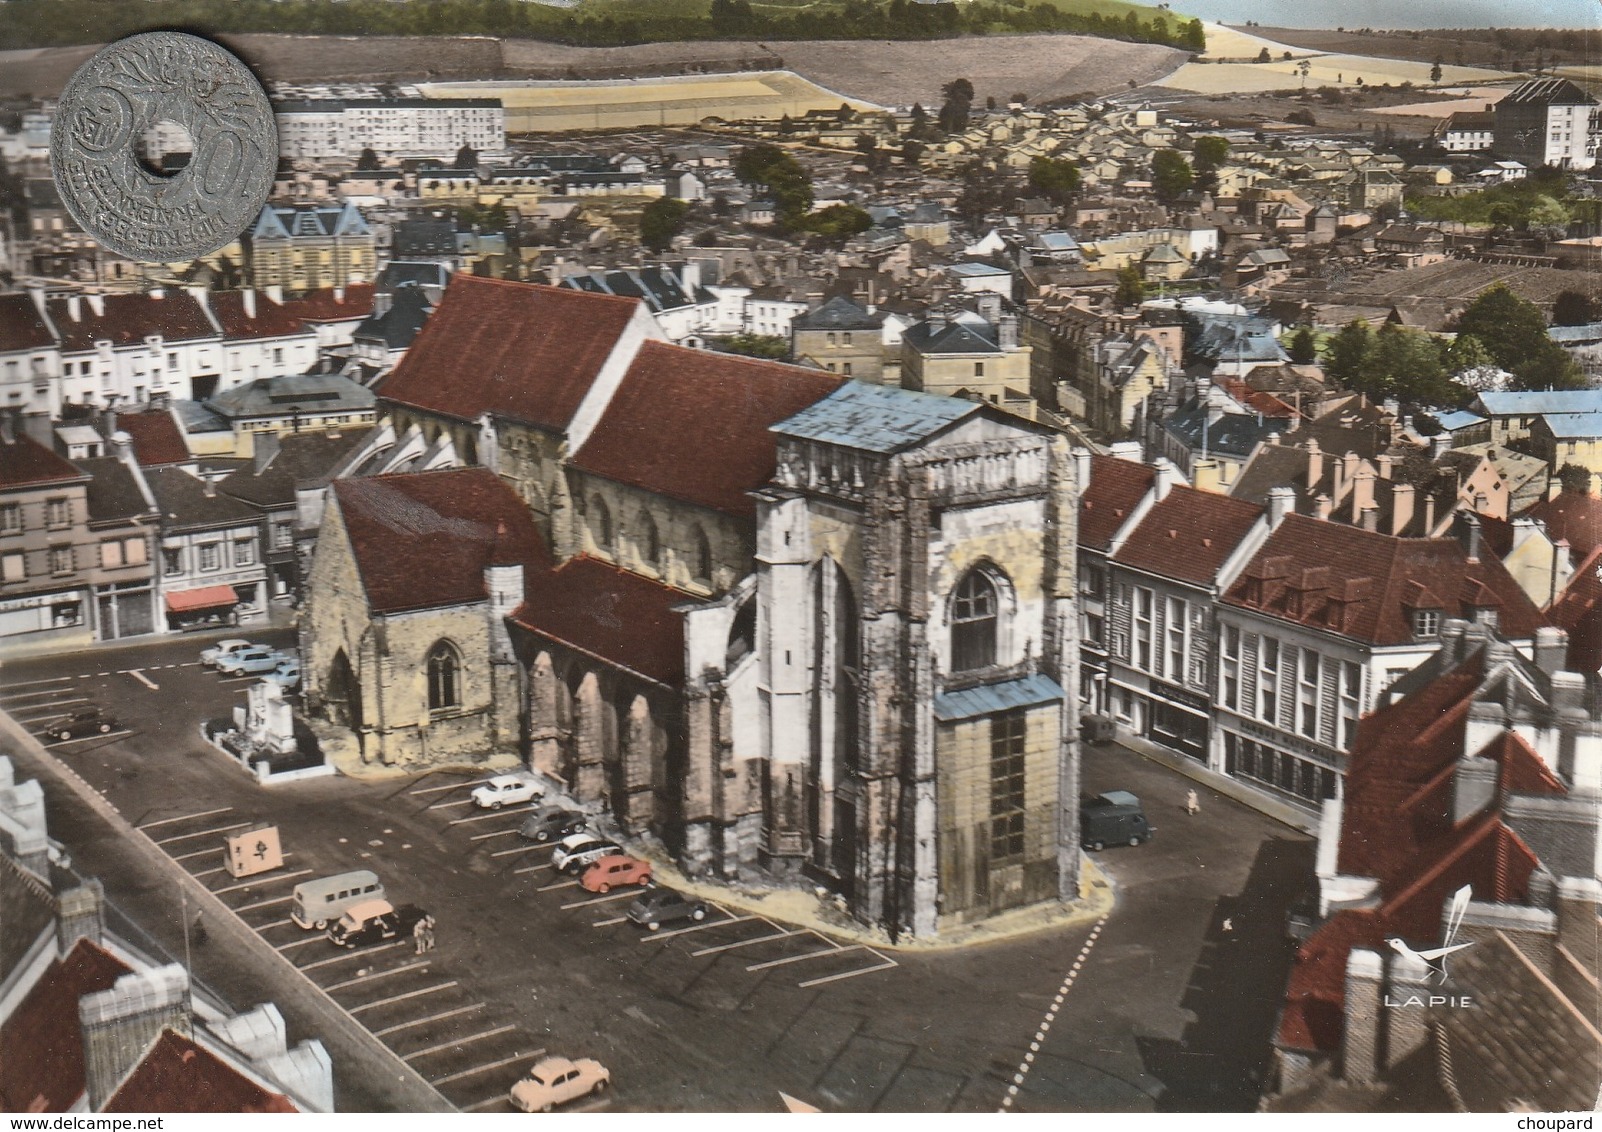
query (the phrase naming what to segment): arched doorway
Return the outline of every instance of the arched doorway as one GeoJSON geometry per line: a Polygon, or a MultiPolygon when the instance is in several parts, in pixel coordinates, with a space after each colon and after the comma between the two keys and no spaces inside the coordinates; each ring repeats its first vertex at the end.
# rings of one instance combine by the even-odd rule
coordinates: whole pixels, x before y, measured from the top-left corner
{"type": "Polygon", "coordinates": [[[326,714],[330,721],[355,731],[362,728],[362,706],[360,685],[345,651],[341,648],[336,654],[330,668],[325,695],[326,714]]]}

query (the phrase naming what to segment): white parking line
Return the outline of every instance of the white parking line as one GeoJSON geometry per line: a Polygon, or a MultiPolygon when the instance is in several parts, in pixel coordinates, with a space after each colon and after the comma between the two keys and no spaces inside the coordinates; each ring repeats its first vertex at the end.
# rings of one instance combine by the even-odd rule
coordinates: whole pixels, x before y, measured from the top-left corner
{"type": "Polygon", "coordinates": [[[107,733],[94,733],[65,740],[59,740],[53,743],[43,744],[50,749],[81,742],[90,739],[110,740],[127,736],[133,733],[129,728],[107,733]]]}
{"type": "Polygon", "coordinates": [[[749,965],[745,968],[749,972],[771,968],[822,956],[829,956],[862,949],[861,945],[854,945],[842,947],[837,945],[828,948],[749,965]]]}
{"type": "Polygon", "coordinates": [[[721,920],[709,920],[689,927],[677,929],[670,931],[661,931],[641,937],[641,943],[665,939],[735,923],[752,920],[758,918],[754,916],[732,916],[721,920]]]}
{"type": "Polygon", "coordinates": [[[351,1007],[348,1012],[353,1015],[362,1011],[375,1008],[418,997],[454,987],[458,985],[457,980],[450,980],[444,983],[369,1003],[351,1007]]]}
{"type": "Polygon", "coordinates": [[[480,841],[503,836],[511,835],[517,833],[519,827],[515,826],[503,830],[499,830],[484,834],[475,835],[469,838],[472,841],[480,841]]]}
{"type": "MultiPolygon", "coordinates": [[[[298,968],[303,971],[313,970],[351,959],[359,958],[376,954],[403,945],[409,941],[398,940],[377,947],[355,950],[346,950],[334,957],[313,962],[298,968]]],[[[326,937],[320,934],[313,938],[326,939],[326,937]]]]}
{"type": "Polygon", "coordinates": [[[531,1059],[537,1059],[546,1052],[543,1048],[532,1054],[519,1054],[430,1080],[430,1084],[437,1086],[458,1080],[518,1062],[531,1059]]]}
{"type": "Polygon", "coordinates": [[[127,670],[127,674],[133,677],[152,691],[158,691],[160,686],[144,675],[142,669],[127,670]]]}
{"type": "Polygon", "coordinates": [[[251,823],[246,821],[206,830],[179,835],[155,841],[156,845],[166,845],[177,841],[215,834],[248,827],[251,823]]]}
{"type": "Polygon", "coordinates": [[[237,913],[261,908],[287,902],[293,899],[293,894],[282,896],[242,906],[234,910],[237,913]]]}
{"type": "Polygon", "coordinates": [[[566,910],[610,902],[639,895],[638,889],[627,889],[589,899],[560,905],[562,910],[566,910]]]}
{"type": "MultiPolygon", "coordinates": [[[[217,866],[217,867],[190,874],[198,879],[226,871],[226,866],[217,866]]],[[[218,890],[222,892],[227,890],[218,890]]]]}
{"type": "Polygon", "coordinates": [[[887,959],[882,963],[860,969],[804,981],[797,984],[798,988],[807,988],[882,970],[893,968],[899,966],[895,961],[887,959]]]}
{"type": "Polygon", "coordinates": [[[458,806],[469,805],[473,804],[471,797],[458,800],[434,803],[427,807],[428,810],[442,810],[458,806]]]}
{"type": "Polygon", "coordinates": [[[714,946],[697,950],[690,953],[692,957],[699,957],[711,954],[732,950],[787,938],[798,933],[786,930],[782,930],[772,934],[743,940],[728,944],[714,946]]]}
{"type": "Polygon", "coordinates": [[[16,688],[69,682],[74,677],[66,676],[61,677],[49,678],[28,681],[20,681],[8,684],[12,688],[16,688]]]}
{"type": "Polygon", "coordinates": [[[518,868],[513,870],[514,875],[540,871],[553,867],[547,862],[546,863],[518,868]]]}
{"type": "Polygon", "coordinates": [[[172,857],[175,862],[181,862],[193,858],[212,855],[223,851],[218,848],[213,847],[202,850],[192,852],[172,857]]]}
{"type": "Polygon", "coordinates": [[[509,815],[504,808],[497,811],[489,811],[464,818],[453,819],[448,824],[453,826],[504,817],[509,815]]]}
{"type": "Polygon", "coordinates": [[[496,1105],[511,1104],[506,1093],[496,1093],[490,1097],[462,1108],[461,1111],[468,1112],[478,1112],[496,1105]]]}
{"type": "Polygon", "coordinates": [[[305,869],[292,872],[265,876],[259,875],[248,881],[218,889],[212,890],[215,895],[291,879],[311,874],[313,870],[305,869]]]}
{"type": "MultiPolygon", "coordinates": [[[[293,920],[289,918],[275,921],[262,925],[256,929],[258,934],[267,930],[277,927],[293,924],[293,920]]],[[[318,939],[323,937],[314,937],[318,939]]]]}
{"type": "Polygon", "coordinates": [[[142,830],[147,830],[160,826],[231,812],[233,807],[223,807],[189,814],[178,817],[167,818],[152,822],[146,823],[137,827],[142,830]]]}
{"type": "Polygon", "coordinates": [[[579,881],[575,880],[565,880],[542,886],[536,890],[543,892],[566,888],[575,887],[579,886],[579,881]]]}
{"type": "Polygon", "coordinates": [[[431,966],[431,960],[417,962],[403,965],[399,967],[372,972],[349,979],[330,985],[324,989],[329,992],[343,989],[380,978],[431,966]]]}
{"type": "Polygon", "coordinates": [[[409,1028],[442,1020],[481,1009],[486,1003],[480,1002],[469,1005],[411,1020],[372,1032],[374,1036],[380,1038],[409,1028]]]}
{"type": "Polygon", "coordinates": [[[514,1030],[516,1026],[511,1023],[462,1038],[441,1043],[436,1045],[404,1056],[403,1060],[409,1062],[413,1059],[448,1050],[454,1049],[467,1044],[514,1030]]]}
{"type": "Polygon", "coordinates": [[[296,948],[317,942],[326,941],[326,936],[320,935],[314,935],[306,938],[295,940],[285,944],[278,946],[274,949],[281,953],[296,948]]]}
{"type": "Polygon", "coordinates": [[[493,852],[489,855],[493,858],[497,858],[535,851],[550,848],[550,845],[542,845],[536,844],[532,845],[521,846],[511,849],[493,852]]]}
{"type": "Polygon", "coordinates": [[[627,916],[618,916],[599,921],[592,922],[592,927],[598,928],[610,926],[621,923],[626,922],[627,916]]]}
{"type": "Polygon", "coordinates": [[[71,697],[46,703],[24,706],[10,712],[14,718],[24,722],[34,722],[41,718],[48,718],[49,714],[64,715],[68,713],[56,710],[64,705],[90,702],[88,697],[71,697]],[[40,712],[40,710],[48,714],[24,719],[24,713],[40,712]]]}
{"type": "Polygon", "coordinates": [[[469,780],[453,784],[440,786],[435,786],[406,792],[413,796],[418,796],[433,793],[444,792],[461,788],[466,786],[484,783],[489,780],[469,780]]]}
{"type": "Polygon", "coordinates": [[[19,700],[55,695],[62,691],[69,691],[74,690],[69,688],[50,688],[37,691],[5,695],[0,697],[0,704],[7,704],[19,700]]]}

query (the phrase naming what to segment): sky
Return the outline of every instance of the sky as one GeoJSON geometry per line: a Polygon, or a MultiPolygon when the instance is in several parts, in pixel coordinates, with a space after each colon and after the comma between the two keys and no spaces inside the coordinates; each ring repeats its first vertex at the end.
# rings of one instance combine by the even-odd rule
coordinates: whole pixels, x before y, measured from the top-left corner
{"type": "Polygon", "coordinates": [[[1238,25],[1249,20],[1268,26],[1328,28],[1374,28],[1523,27],[1602,28],[1602,0],[1400,0],[1329,0],[1315,4],[1302,0],[1176,0],[1172,7],[1204,18],[1238,25]]]}

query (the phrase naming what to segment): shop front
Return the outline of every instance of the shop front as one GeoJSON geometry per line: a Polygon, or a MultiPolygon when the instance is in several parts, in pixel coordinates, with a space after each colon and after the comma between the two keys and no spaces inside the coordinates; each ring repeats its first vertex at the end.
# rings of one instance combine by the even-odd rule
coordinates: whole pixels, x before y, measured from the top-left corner
{"type": "Polygon", "coordinates": [[[237,624],[236,607],[239,603],[239,596],[234,585],[215,585],[167,593],[165,599],[169,629],[177,631],[192,630],[237,624]]]}

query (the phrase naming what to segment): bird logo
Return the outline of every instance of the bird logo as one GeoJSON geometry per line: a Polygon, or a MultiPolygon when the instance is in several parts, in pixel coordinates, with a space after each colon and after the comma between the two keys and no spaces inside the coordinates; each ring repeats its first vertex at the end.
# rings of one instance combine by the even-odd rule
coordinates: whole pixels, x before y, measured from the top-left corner
{"type": "Polygon", "coordinates": [[[1455,943],[1455,937],[1472,896],[1471,885],[1464,885],[1453,894],[1446,930],[1440,946],[1416,951],[1398,936],[1387,937],[1385,942],[1399,954],[1423,963],[1440,984],[1446,981],[1446,958],[1450,955],[1473,946],[1473,942],[1455,943]]]}

